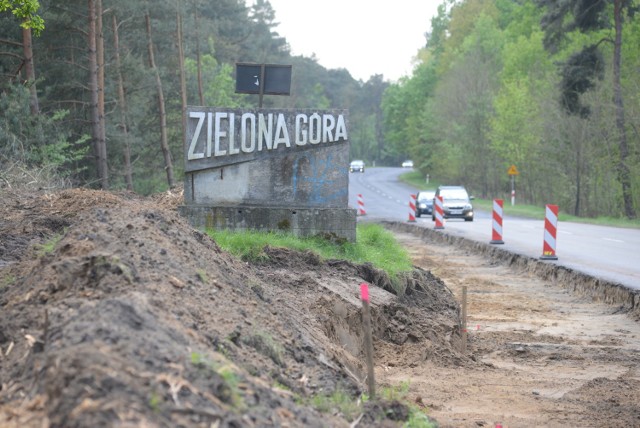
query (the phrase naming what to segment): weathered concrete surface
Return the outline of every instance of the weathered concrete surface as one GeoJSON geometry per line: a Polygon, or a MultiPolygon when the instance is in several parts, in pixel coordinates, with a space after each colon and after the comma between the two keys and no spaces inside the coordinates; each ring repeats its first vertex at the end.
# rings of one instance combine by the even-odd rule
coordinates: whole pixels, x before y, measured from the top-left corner
{"type": "Polygon", "coordinates": [[[192,225],[197,228],[227,229],[241,231],[251,230],[262,231],[276,231],[287,232],[299,237],[310,237],[318,235],[332,235],[352,242],[356,241],[356,209],[335,209],[275,208],[248,206],[238,207],[183,205],[178,208],[180,213],[187,218],[192,225]]]}
{"type": "Polygon", "coordinates": [[[246,110],[203,107],[189,107],[187,111],[187,134],[184,148],[185,164],[184,206],[179,209],[195,227],[238,230],[287,231],[302,237],[324,234],[331,234],[355,242],[356,232],[356,211],[348,208],[348,165],[349,161],[348,110],[246,110]]]}
{"type": "Polygon", "coordinates": [[[315,147],[304,151],[284,152],[262,160],[247,161],[205,170],[187,173],[185,177],[185,205],[243,205],[277,207],[336,208],[346,208],[348,204],[348,145],[335,146],[315,147]]]}
{"type": "Polygon", "coordinates": [[[626,287],[620,284],[604,280],[561,266],[534,258],[513,253],[488,244],[450,235],[445,232],[400,222],[383,222],[384,226],[391,230],[411,233],[426,241],[453,244],[462,249],[472,251],[483,255],[493,261],[515,267],[549,281],[582,296],[586,296],[596,301],[602,302],[618,307],[622,311],[627,312],[640,320],[640,292],[626,287]]]}
{"type": "Polygon", "coordinates": [[[187,139],[185,143],[185,205],[248,205],[278,207],[289,207],[348,208],[348,165],[349,161],[348,114],[346,110],[315,111],[311,110],[240,110],[199,107],[189,107],[187,114],[187,139]]]}

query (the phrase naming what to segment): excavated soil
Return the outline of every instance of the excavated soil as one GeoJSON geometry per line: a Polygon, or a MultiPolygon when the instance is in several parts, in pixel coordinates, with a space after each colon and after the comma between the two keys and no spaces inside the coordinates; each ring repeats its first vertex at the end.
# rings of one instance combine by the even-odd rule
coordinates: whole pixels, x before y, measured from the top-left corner
{"type": "Polygon", "coordinates": [[[368,264],[360,265],[341,260],[323,260],[311,253],[266,247],[259,262],[245,262],[221,250],[210,237],[190,227],[176,212],[183,199],[179,191],[143,198],[133,194],[76,189],[47,192],[0,191],[0,427],[87,427],[110,426],[163,427],[293,427],[402,426],[412,405],[423,409],[438,426],[640,426],[640,327],[632,309],[620,304],[599,302],[566,286],[560,277],[542,278],[536,272],[415,231],[389,227],[414,259],[415,269],[401,280],[405,291],[397,296],[388,277],[368,264]],[[342,391],[355,399],[367,391],[360,285],[370,283],[376,391],[376,399],[351,412],[334,406],[318,411],[318,397],[342,391]],[[467,326],[461,326],[461,287],[467,287],[467,326]]]}

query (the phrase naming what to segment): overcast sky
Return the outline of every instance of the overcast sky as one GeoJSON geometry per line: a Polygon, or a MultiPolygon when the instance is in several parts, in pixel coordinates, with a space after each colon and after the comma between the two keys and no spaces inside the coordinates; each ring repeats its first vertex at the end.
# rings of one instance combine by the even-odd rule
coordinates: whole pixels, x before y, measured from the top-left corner
{"type": "Polygon", "coordinates": [[[405,75],[410,75],[412,70],[412,62],[418,51],[426,42],[425,33],[430,30],[431,18],[436,15],[438,6],[443,0],[269,0],[276,14],[276,20],[279,24],[276,31],[288,41],[293,55],[316,56],[320,65],[329,69],[346,68],[355,79],[368,80],[373,74],[383,74],[385,80],[395,81],[405,75]]]}

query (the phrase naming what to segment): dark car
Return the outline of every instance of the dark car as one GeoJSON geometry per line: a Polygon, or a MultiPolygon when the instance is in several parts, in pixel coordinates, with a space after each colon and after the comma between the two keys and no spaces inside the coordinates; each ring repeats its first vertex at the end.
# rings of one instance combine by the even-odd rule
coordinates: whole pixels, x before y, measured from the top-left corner
{"type": "Polygon", "coordinates": [[[364,161],[360,160],[354,160],[350,163],[349,170],[351,172],[359,172],[364,173],[365,171],[365,165],[364,161]]]}
{"type": "MultiPolygon", "coordinates": [[[[474,198],[469,196],[467,190],[462,186],[440,186],[436,191],[434,199],[435,204],[435,197],[439,196],[443,196],[443,210],[444,218],[461,218],[467,221],[473,221],[474,217],[473,207],[471,201],[474,198]]],[[[435,212],[432,212],[432,220],[435,221],[435,212]]]]}
{"type": "Polygon", "coordinates": [[[419,191],[416,197],[416,203],[415,216],[420,218],[423,213],[427,215],[432,214],[433,208],[433,200],[435,196],[435,191],[431,190],[427,190],[423,191],[419,191]]]}

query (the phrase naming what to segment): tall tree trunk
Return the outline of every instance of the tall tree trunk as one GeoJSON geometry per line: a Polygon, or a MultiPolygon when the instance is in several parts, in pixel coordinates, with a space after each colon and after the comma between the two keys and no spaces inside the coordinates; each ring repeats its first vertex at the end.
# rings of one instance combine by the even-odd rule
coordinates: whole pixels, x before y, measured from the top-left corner
{"type": "Polygon", "coordinates": [[[23,28],[22,32],[23,38],[23,45],[24,65],[27,83],[30,93],[30,111],[33,116],[39,114],[39,104],[36,87],[35,67],[33,61],[32,38],[32,33],[30,28],[23,28]]]}
{"type": "Polygon", "coordinates": [[[105,71],[104,48],[104,35],[102,13],[103,15],[102,0],[96,0],[96,56],[98,72],[98,125],[100,157],[104,174],[104,180],[105,184],[103,188],[108,188],[108,164],[107,157],[106,134],[105,99],[105,71]]]}
{"type": "Polygon", "coordinates": [[[204,106],[203,86],[202,77],[201,54],[200,50],[199,33],[199,14],[197,8],[197,3],[194,3],[194,9],[195,31],[196,48],[197,70],[197,77],[198,91],[200,106],[204,106]]]}
{"type": "Polygon", "coordinates": [[[94,0],[88,0],[88,50],[89,72],[90,106],[90,117],[92,133],[93,150],[96,161],[98,179],[102,189],[108,189],[108,181],[106,165],[106,159],[102,158],[103,150],[101,146],[101,137],[99,113],[99,103],[98,66],[96,40],[96,5],[94,0]]]}
{"type": "Polygon", "coordinates": [[[182,144],[186,144],[186,135],[187,121],[186,117],[187,103],[187,92],[186,85],[185,66],[183,45],[182,18],[179,8],[179,2],[176,3],[177,9],[177,36],[178,52],[179,68],[181,95],[182,119],[182,144]]]}
{"type": "Polygon", "coordinates": [[[165,103],[162,83],[159,71],[156,66],[154,56],[154,49],[151,32],[151,23],[148,11],[145,16],[146,24],[146,28],[148,39],[148,48],[150,67],[155,73],[156,84],[158,95],[158,103],[160,118],[161,144],[161,149],[163,154],[168,184],[170,188],[175,186],[172,162],[168,142],[165,103]]]}
{"type": "Polygon", "coordinates": [[[613,66],[615,115],[616,126],[618,133],[619,142],[620,160],[618,164],[618,176],[621,183],[625,214],[627,218],[632,219],[636,218],[636,213],[633,204],[632,190],[630,172],[627,162],[629,151],[627,141],[625,125],[625,112],[623,102],[621,86],[621,58],[622,36],[622,6],[623,0],[614,0],[614,10],[615,36],[613,66]]]}
{"type": "Polygon", "coordinates": [[[124,81],[121,66],[121,60],[119,50],[119,36],[118,29],[117,18],[114,13],[112,16],[112,20],[114,39],[114,46],[116,66],[118,77],[118,95],[120,115],[120,124],[119,126],[122,131],[124,138],[124,149],[123,154],[124,162],[126,189],[133,192],[132,166],[131,163],[131,152],[130,145],[127,122],[127,107],[124,86],[124,81]]]}

